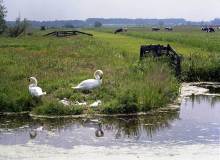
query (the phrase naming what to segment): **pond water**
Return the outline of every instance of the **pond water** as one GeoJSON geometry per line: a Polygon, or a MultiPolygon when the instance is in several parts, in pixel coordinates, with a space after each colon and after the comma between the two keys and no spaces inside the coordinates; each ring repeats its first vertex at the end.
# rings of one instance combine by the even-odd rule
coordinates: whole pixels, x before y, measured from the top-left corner
{"type": "Polygon", "coordinates": [[[220,97],[212,96],[191,96],[183,100],[179,112],[162,112],[155,114],[141,116],[121,117],[82,119],[33,119],[27,115],[19,116],[0,116],[0,159],[4,160],[9,159],[82,159],[162,159],[176,159],[199,159],[220,160],[220,97]]]}

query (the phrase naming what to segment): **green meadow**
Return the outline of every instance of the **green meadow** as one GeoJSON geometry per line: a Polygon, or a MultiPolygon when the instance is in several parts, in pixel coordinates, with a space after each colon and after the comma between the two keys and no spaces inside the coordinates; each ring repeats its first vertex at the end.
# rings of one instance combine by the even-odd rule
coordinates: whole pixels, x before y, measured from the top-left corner
{"type": "Polygon", "coordinates": [[[90,29],[84,30],[95,35],[92,37],[81,35],[63,38],[49,37],[43,37],[42,35],[50,31],[36,31],[30,36],[21,36],[17,38],[0,37],[0,112],[11,112],[30,111],[36,114],[49,115],[63,115],[103,113],[107,114],[144,112],[166,106],[174,101],[178,95],[181,81],[220,81],[220,32],[210,34],[202,32],[194,28],[180,27],[171,32],[160,31],[158,32],[151,32],[149,28],[129,28],[129,32],[116,35],[113,34],[114,28],[103,28],[98,30],[90,29]],[[139,55],[140,45],[147,44],[169,44],[179,53],[183,56],[182,68],[182,76],[180,80],[176,78],[173,70],[170,68],[168,60],[164,57],[157,59],[150,57],[141,62],[139,60],[139,55]],[[88,93],[74,90],[70,87],[75,86],[83,80],[93,78],[93,73],[100,68],[104,73],[102,86],[88,93]],[[28,90],[29,83],[28,78],[34,75],[38,80],[38,85],[48,94],[40,99],[35,99],[30,96],[28,90]],[[64,106],[58,102],[63,98],[67,98],[73,102],[86,102],[90,104],[97,100],[102,100],[102,105],[95,109],[88,106],[80,106],[74,105],[68,106],[64,106]]]}
{"type": "MultiPolygon", "coordinates": [[[[145,40],[145,44],[161,44],[165,45],[170,44],[177,52],[183,56],[182,63],[182,81],[220,81],[220,31],[217,30],[215,33],[208,33],[200,31],[200,27],[190,27],[184,26],[186,27],[174,27],[174,31],[170,32],[171,31],[166,31],[162,29],[157,32],[152,32],[150,28],[143,27],[137,28],[129,28],[129,31],[127,33],[123,33],[124,36],[133,37],[145,40]]],[[[97,31],[103,32],[110,33],[116,28],[103,28],[97,31]]]]}

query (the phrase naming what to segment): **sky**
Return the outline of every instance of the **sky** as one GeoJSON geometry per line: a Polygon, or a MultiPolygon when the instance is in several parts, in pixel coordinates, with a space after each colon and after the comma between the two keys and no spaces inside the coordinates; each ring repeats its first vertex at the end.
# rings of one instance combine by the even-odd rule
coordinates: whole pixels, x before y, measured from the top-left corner
{"type": "Polygon", "coordinates": [[[197,21],[205,21],[220,17],[220,0],[210,0],[206,1],[200,0],[3,0],[8,12],[7,15],[6,20],[14,20],[20,15],[21,18],[26,18],[29,20],[37,20],[41,21],[46,20],[74,20],[72,19],[84,20],[88,18],[160,18],[184,18],[188,20],[197,21]]]}

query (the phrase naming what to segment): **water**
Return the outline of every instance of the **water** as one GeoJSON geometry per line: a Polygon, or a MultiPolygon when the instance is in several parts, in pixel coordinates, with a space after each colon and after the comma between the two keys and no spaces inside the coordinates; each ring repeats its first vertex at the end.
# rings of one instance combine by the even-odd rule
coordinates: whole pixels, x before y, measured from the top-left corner
{"type": "Polygon", "coordinates": [[[220,160],[220,97],[206,96],[192,96],[183,100],[181,106],[180,112],[166,112],[143,116],[122,117],[91,119],[33,119],[27,115],[25,116],[3,116],[0,117],[0,159],[75,159],[145,159],[149,158],[156,159],[200,159],[198,160],[207,159],[220,160]]]}

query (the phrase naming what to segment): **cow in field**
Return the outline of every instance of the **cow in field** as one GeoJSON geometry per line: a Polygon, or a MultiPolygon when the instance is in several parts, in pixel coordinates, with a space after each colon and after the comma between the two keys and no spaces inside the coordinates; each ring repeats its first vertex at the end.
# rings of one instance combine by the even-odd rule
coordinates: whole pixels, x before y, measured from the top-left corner
{"type": "Polygon", "coordinates": [[[207,32],[211,32],[209,33],[214,32],[215,32],[215,29],[212,27],[202,27],[201,30],[207,32]]]}
{"type": "Polygon", "coordinates": [[[123,32],[127,32],[127,28],[126,27],[124,28],[120,28],[115,30],[114,34],[120,33],[123,32]]]}
{"type": "Polygon", "coordinates": [[[165,27],[165,30],[169,31],[173,31],[173,28],[171,27],[165,27]]]}
{"type": "Polygon", "coordinates": [[[157,27],[152,27],[152,31],[159,31],[161,29],[157,27]]]}

